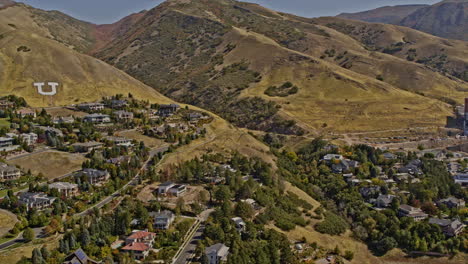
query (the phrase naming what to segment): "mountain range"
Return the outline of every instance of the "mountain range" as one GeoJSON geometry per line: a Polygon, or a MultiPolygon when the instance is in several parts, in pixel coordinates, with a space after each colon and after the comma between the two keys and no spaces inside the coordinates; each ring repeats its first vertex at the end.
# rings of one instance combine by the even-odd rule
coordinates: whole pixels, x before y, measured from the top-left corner
{"type": "Polygon", "coordinates": [[[453,106],[462,102],[468,91],[468,42],[440,38],[407,27],[371,23],[332,17],[312,19],[300,17],[267,9],[259,5],[229,0],[169,0],[151,10],[133,14],[111,25],[98,25],[78,20],[57,11],[43,11],[20,3],[0,11],[0,64],[6,65],[0,78],[2,94],[13,93],[27,97],[36,104],[50,104],[55,105],[93,99],[103,95],[128,91],[141,96],[166,98],[201,107],[217,114],[240,127],[289,134],[302,134],[311,131],[354,131],[391,129],[420,126],[443,126],[447,117],[453,115],[453,106]],[[68,92],[49,101],[31,93],[31,81],[61,79],[68,92]]]}
{"type": "Polygon", "coordinates": [[[419,30],[440,37],[468,41],[468,0],[446,0],[433,5],[406,5],[385,7],[358,13],[344,13],[337,16],[341,18],[359,20],[369,22],[387,23],[404,26],[419,30]]]}

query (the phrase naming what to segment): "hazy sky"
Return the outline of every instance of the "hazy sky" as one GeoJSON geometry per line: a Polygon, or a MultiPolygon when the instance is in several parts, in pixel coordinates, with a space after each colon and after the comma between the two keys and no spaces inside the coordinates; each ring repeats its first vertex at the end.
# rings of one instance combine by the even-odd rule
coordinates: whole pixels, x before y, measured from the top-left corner
{"type": "MultiPolygon", "coordinates": [[[[18,2],[23,2],[33,6],[48,10],[59,10],[76,18],[99,24],[112,23],[129,14],[154,7],[164,1],[160,0],[18,0],[18,2]]],[[[351,12],[362,11],[388,5],[415,4],[432,4],[440,1],[438,0],[247,0],[247,2],[255,2],[272,9],[295,14],[306,17],[333,16],[343,12],[351,12]]]]}

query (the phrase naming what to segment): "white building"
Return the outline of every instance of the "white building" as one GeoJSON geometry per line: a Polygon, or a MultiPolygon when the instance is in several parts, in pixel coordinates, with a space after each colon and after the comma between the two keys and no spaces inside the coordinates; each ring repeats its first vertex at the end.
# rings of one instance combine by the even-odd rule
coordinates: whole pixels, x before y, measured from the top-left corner
{"type": "Polygon", "coordinates": [[[19,178],[21,176],[21,172],[17,167],[5,164],[0,162],[0,180],[5,181],[15,180],[19,178]]]}
{"type": "Polygon", "coordinates": [[[227,261],[227,258],[229,254],[229,247],[228,247],[223,244],[219,243],[214,245],[213,245],[205,249],[205,253],[207,257],[207,263],[205,264],[218,264],[222,262],[227,261]]]}
{"type": "Polygon", "coordinates": [[[29,146],[36,144],[38,139],[38,135],[34,133],[27,133],[19,135],[19,138],[29,146]]]}

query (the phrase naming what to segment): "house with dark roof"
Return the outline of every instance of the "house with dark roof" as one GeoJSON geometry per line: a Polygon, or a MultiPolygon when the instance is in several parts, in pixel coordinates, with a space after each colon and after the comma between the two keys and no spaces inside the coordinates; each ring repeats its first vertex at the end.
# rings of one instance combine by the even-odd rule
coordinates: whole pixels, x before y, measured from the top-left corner
{"type": "Polygon", "coordinates": [[[233,221],[237,231],[240,233],[243,232],[245,232],[246,228],[246,224],[241,217],[235,217],[230,219],[233,221]]]}
{"type": "Polygon", "coordinates": [[[81,249],[78,249],[74,252],[67,256],[62,264],[97,264],[102,263],[97,261],[96,261],[88,257],[86,253],[80,248],[81,249]]]}
{"type": "Polygon", "coordinates": [[[449,208],[460,208],[465,207],[465,202],[463,199],[459,199],[454,197],[447,197],[449,198],[442,199],[436,202],[439,207],[442,203],[443,204],[449,208]]]}
{"type": "Polygon", "coordinates": [[[175,214],[172,212],[168,210],[164,210],[164,211],[150,213],[150,216],[154,218],[154,228],[162,230],[167,230],[174,221],[175,219],[175,214]]]}
{"type": "Polygon", "coordinates": [[[18,179],[21,175],[21,171],[15,166],[10,165],[3,163],[0,162],[0,181],[9,181],[18,179]]]}
{"type": "Polygon", "coordinates": [[[172,186],[168,191],[169,194],[173,196],[178,197],[185,193],[187,190],[187,189],[186,185],[179,184],[175,184],[177,185],[172,186]]]}
{"type": "Polygon", "coordinates": [[[377,199],[376,200],[376,206],[380,208],[386,208],[390,207],[392,202],[395,197],[394,195],[390,195],[386,194],[388,195],[379,195],[377,199]]]}
{"type": "Polygon", "coordinates": [[[407,205],[400,205],[399,209],[398,210],[398,215],[401,217],[408,217],[412,218],[416,221],[421,221],[427,218],[429,216],[420,209],[407,205]]]}
{"type": "Polygon", "coordinates": [[[106,123],[110,123],[111,121],[110,116],[105,114],[93,113],[95,114],[91,114],[84,117],[83,120],[84,122],[98,124],[106,123]]]}
{"type": "Polygon", "coordinates": [[[158,187],[157,191],[159,195],[164,195],[168,194],[169,190],[174,186],[175,186],[175,183],[171,182],[165,182],[161,184],[158,187]]]}
{"type": "Polygon", "coordinates": [[[221,243],[220,243],[213,245],[205,249],[205,254],[207,257],[207,263],[205,264],[218,264],[227,261],[227,258],[229,254],[229,247],[221,243]]]}
{"type": "Polygon", "coordinates": [[[133,253],[133,254],[137,260],[141,260],[145,259],[148,255],[153,246],[157,234],[151,232],[145,231],[134,230],[131,235],[126,238],[125,243],[126,244],[122,249],[123,252],[133,253]]]}
{"type": "Polygon", "coordinates": [[[78,185],[73,183],[65,182],[55,182],[50,184],[49,185],[49,189],[55,189],[62,195],[66,197],[75,196],[78,192],[78,185]]]}
{"type": "Polygon", "coordinates": [[[429,221],[430,224],[434,224],[440,226],[443,232],[446,236],[453,237],[458,235],[464,230],[465,226],[464,224],[457,219],[454,220],[446,219],[430,218],[429,221]]]}
{"type": "Polygon", "coordinates": [[[90,142],[72,144],[72,148],[73,148],[75,152],[85,153],[90,152],[93,150],[101,149],[104,145],[103,143],[98,142],[94,141],[90,141],[90,142]]]}
{"type": "Polygon", "coordinates": [[[90,111],[88,112],[99,111],[104,110],[104,104],[100,103],[84,103],[77,105],[77,108],[84,111],[90,111]]]}
{"type": "Polygon", "coordinates": [[[158,115],[162,117],[168,117],[174,114],[175,113],[180,109],[180,105],[176,104],[161,104],[158,111],[158,115]]]}
{"type": "Polygon", "coordinates": [[[113,113],[116,119],[123,121],[129,121],[133,120],[134,116],[133,112],[126,111],[120,110],[121,111],[116,111],[113,113]]]}
{"type": "Polygon", "coordinates": [[[74,174],[77,177],[81,177],[85,176],[88,182],[93,185],[96,184],[102,183],[106,181],[110,178],[110,176],[109,172],[95,169],[87,168],[86,168],[74,174]]]}
{"type": "Polygon", "coordinates": [[[26,206],[27,210],[34,209],[40,210],[51,207],[53,203],[56,199],[55,197],[49,197],[47,194],[43,193],[23,192],[24,193],[20,193],[18,199],[20,204],[22,204],[26,206]]]}

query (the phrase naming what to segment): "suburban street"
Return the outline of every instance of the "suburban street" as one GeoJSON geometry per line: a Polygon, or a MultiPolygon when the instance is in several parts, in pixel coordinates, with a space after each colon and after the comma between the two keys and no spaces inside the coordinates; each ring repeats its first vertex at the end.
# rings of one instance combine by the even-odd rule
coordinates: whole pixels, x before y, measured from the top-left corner
{"type": "Polygon", "coordinates": [[[209,215],[215,210],[213,209],[209,209],[202,212],[197,218],[197,222],[195,223],[196,231],[191,233],[184,242],[178,252],[176,253],[175,258],[172,263],[175,264],[182,264],[191,263],[194,256],[198,241],[202,239],[205,226],[204,222],[208,219],[209,215]]]}
{"type": "MultiPolygon", "coordinates": [[[[15,244],[24,242],[23,236],[23,232],[22,232],[18,234],[17,237],[0,245],[0,250],[2,250],[14,245],[15,244]]],[[[47,236],[43,232],[43,228],[33,228],[34,233],[35,235],[35,239],[43,238],[47,236]]]]}
{"type": "Polygon", "coordinates": [[[131,185],[136,186],[138,183],[138,179],[142,171],[146,168],[153,157],[159,153],[164,152],[168,150],[167,146],[155,149],[149,151],[149,157],[145,162],[133,179],[132,179],[126,184],[121,188],[91,207],[84,211],[76,214],[73,216],[78,217],[80,217],[85,215],[89,213],[95,208],[101,208],[112,201],[112,200],[120,195],[121,191],[126,189],[131,185]]]}

